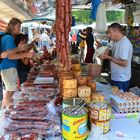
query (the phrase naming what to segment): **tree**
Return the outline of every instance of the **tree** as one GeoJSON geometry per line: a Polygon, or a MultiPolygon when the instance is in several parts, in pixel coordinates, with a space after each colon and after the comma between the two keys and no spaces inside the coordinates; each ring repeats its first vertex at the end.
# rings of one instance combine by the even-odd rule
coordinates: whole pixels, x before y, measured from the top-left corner
{"type": "MultiPolygon", "coordinates": [[[[90,18],[90,16],[91,10],[74,10],[73,12],[72,10],[72,15],[75,17],[76,23],[81,24],[81,23],[84,24],[90,24],[94,22],[96,22],[90,18]]],[[[124,18],[124,11],[106,11],[107,17],[107,22],[117,22],[122,23],[124,18]]]]}
{"type": "Polygon", "coordinates": [[[106,13],[107,17],[107,21],[110,22],[117,22],[122,23],[124,20],[124,13],[125,15],[124,11],[107,11],[106,13]]]}
{"type": "Polygon", "coordinates": [[[77,11],[72,11],[72,15],[75,17],[76,23],[89,24],[93,23],[95,21],[91,19],[90,18],[90,10],[75,10],[77,11]]]}

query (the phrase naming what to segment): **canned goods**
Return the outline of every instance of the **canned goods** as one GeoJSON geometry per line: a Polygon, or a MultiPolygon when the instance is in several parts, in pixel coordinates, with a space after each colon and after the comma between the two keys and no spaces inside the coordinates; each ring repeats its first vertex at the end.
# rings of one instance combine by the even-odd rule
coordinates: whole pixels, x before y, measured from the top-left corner
{"type": "Polygon", "coordinates": [[[70,113],[74,108],[74,106],[70,106],[65,108],[64,109],[62,115],[62,131],[63,139],[66,140],[86,140],[88,136],[88,127],[87,129],[88,116],[86,108],[82,108],[76,112],[76,116],[75,113],[75,112],[70,114],[70,113]]]}

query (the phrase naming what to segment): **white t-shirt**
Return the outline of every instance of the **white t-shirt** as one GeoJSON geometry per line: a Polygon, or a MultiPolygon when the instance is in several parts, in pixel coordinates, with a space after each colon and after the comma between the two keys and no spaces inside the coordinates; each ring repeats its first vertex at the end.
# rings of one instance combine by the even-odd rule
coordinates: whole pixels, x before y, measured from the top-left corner
{"type": "Polygon", "coordinates": [[[125,67],[119,66],[121,65],[115,64],[115,63],[111,61],[111,79],[115,81],[120,81],[124,82],[130,80],[131,76],[131,61],[132,57],[133,49],[132,45],[126,36],[125,35],[122,39],[117,42],[115,42],[112,48],[112,53],[113,57],[118,58],[125,60],[127,60],[127,66],[125,67]]]}
{"type": "Polygon", "coordinates": [[[48,41],[46,42],[51,43],[51,39],[50,38],[47,34],[47,32],[46,34],[45,32],[41,34],[40,41],[48,41]]]}

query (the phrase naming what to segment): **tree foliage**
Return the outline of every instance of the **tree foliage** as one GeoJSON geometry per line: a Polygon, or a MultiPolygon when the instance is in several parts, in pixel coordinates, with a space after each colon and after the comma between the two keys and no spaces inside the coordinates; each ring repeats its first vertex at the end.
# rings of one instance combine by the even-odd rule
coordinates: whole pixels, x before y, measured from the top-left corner
{"type": "Polygon", "coordinates": [[[72,14],[75,18],[76,22],[76,23],[89,24],[93,23],[95,21],[91,19],[90,16],[90,10],[75,10],[77,11],[73,11],[72,14]]]}
{"type": "Polygon", "coordinates": [[[107,17],[107,21],[110,22],[118,22],[122,23],[124,20],[124,13],[125,15],[124,11],[107,11],[106,13],[107,17]]]}
{"type": "MultiPolygon", "coordinates": [[[[76,23],[89,24],[93,23],[95,21],[91,19],[90,16],[91,10],[74,10],[76,11],[72,11],[72,15],[75,17],[76,23]]],[[[106,11],[107,18],[107,22],[117,22],[122,23],[124,19],[124,11],[106,11]]]]}

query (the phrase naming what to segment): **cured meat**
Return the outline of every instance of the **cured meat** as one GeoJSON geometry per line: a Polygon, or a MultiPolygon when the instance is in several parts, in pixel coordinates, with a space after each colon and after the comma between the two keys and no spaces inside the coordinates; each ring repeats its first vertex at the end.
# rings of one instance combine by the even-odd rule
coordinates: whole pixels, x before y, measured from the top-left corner
{"type": "Polygon", "coordinates": [[[66,48],[69,47],[69,34],[71,27],[71,18],[70,20],[71,14],[71,0],[56,0],[56,14],[57,12],[56,17],[56,42],[57,54],[59,58],[60,63],[60,67],[64,68],[66,71],[70,70],[70,62],[69,62],[70,60],[68,56],[70,53],[69,49],[66,48]]]}

